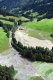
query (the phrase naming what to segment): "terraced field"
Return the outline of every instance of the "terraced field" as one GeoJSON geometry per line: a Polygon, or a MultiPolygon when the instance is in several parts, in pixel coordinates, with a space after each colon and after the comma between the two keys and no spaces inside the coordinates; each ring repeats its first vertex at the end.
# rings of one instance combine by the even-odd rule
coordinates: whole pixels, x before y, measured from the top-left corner
{"type": "Polygon", "coordinates": [[[6,16],[0,15],[0,20],[11,21],[8,19],[12,19],[16,21],[17,21],[21,19],[23,21],[29,21],[29,19],[22,16],[17,17],[13,16],[6,16]]]}

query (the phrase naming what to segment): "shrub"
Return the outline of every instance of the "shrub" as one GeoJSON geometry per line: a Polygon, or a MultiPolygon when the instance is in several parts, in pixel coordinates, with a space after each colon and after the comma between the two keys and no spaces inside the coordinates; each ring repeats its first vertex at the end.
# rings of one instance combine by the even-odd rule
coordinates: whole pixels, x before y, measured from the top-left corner
{"type": "Polygon", "coordinates": [[[21,25],[22,23],[22,21],[20,20],[18,20],[18,25],[21,25]]]}
{"type": "Polygon", "coordinates": [[[7,31],[7,36],[9,39],[9,31],[7,31]]]}
{"type": "Polygon", "coordinates": [[[50,36],[51,37],[53,38],[53,33],[51,33],[50,36]]]}
{"type": "Polygon", "coordinates": [[[0,65],[0,80],[14,80],[13,77],[15,74],[16,73],[13,67],[14,66],[9,67],[3,66],[0,65]]]}

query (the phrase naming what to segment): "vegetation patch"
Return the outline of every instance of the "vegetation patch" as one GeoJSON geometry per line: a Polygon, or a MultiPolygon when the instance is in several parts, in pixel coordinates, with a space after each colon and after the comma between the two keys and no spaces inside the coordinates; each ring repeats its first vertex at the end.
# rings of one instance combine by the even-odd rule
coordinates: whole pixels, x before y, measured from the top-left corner
{"type": "Polygon", "coordinates": [[[53,39],[53,33],[52,33],[50,35],[53,39]]]}
{"type": "MultiPolygon", "coordinates": [[[[28,23],[24,23],[21,25],[27,29],[31,29],[35,31],[33,32],[36,34],[37,31],[39,33],[37,35],[39,35],[40,32],[42,36],[46,38],[47,36],[49,39],[50,35],[53,36],[51,33],[53,33],[53,18],[51,19],[44,19],[40,21],[36,22],[38,21],[26,22],[28,23]]],[[[29,34],[34,37],[38,37],[35,35],[34,36],[33,35],[33,33],[29,33],[29,34]]]]}
{"type": "Polygon", "coordinates": [[[34,21],[26,23],[23,24],[24,27],[34,29],[40,30],[45,32],[49,32],[53,31],[53,19],[43,19],[43,20],[36,22],[34,21]],[[27,25],[26,26],[26,24],[27,24],[27,25]]]}
{"type": "Polygon", "coordinates": [[[45,80],[43,78],[38,76],[33,76],[35,77],[32,77],[28,80],[45,80]]]}
{"type": "Polygon", "coordinates": [[[0,52],[2,52],[8,49],[9,47],[9,39],[6,35],[6,34],[2,28],[0,26],[0,52]]]}
{"type": "Polygon", "coordinates": [[[48,69],[50,70],[46,71],[46,75],[48,75],[52,73],[53,71],[53,69],[48,69]]]}
{"type": "Polygon", "coordinates": [[[14,66],[9,67],[3,66],[0,65],[0,80],[15,80],[13,78],[16,73],[16,72],[13,67],[14,66]]]}

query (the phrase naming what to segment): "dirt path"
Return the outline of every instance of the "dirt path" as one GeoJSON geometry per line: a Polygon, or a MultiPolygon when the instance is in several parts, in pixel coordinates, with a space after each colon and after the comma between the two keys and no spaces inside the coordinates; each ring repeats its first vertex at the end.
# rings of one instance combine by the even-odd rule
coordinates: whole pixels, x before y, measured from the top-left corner
{"type": "Polygon", "coordinates": [[[47,40],[42,40],[35,38],[31,37],[24,33],[19,30],[18,29],[15,33],[15,37],[17,41],[19,41],[23,44],[27,46],[32,46],[33,47],[40,46],[46,48],[46,47],[50,49],[52,48],[53,44],[51,41],[47,40]]]}

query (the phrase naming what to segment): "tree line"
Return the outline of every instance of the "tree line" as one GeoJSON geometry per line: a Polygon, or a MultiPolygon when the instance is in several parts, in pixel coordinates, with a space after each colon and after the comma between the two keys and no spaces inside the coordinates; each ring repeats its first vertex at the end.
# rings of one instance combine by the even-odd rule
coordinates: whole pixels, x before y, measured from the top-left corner
{"type": "Polygon", "coordinates": [[[47,49],[49,48],[37,47],[35,48],[31,47],[23,46],[21,42],[17,42],[15,38],[12,38],[12,45],[19,53],[19,54],[28,59],[32,61],[40,61],[53,62],[53,46],[51,50],[47,49]]]}

